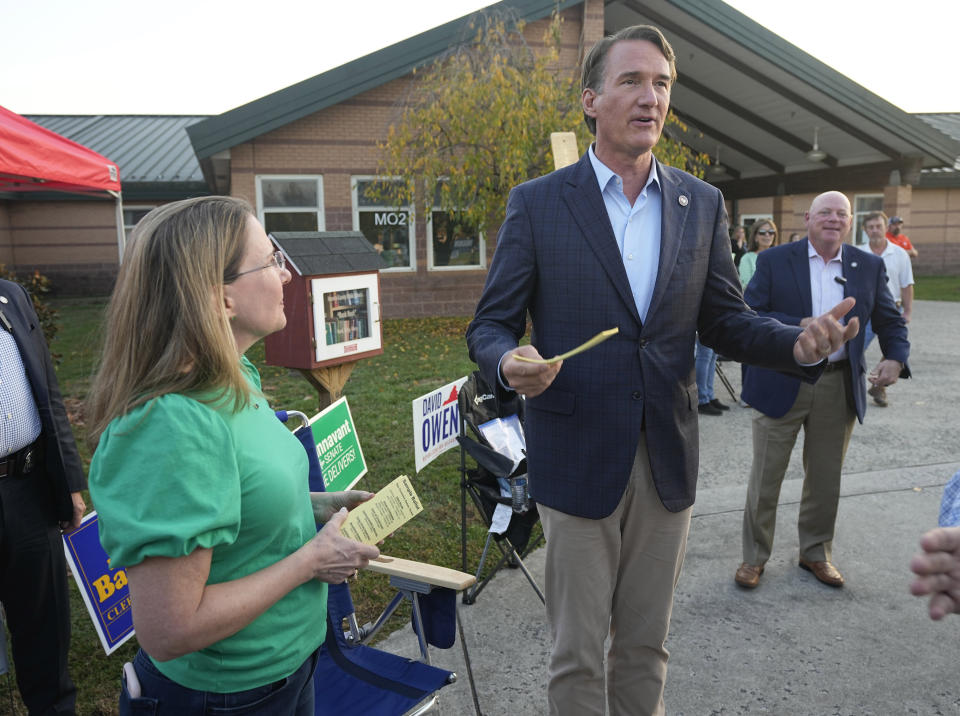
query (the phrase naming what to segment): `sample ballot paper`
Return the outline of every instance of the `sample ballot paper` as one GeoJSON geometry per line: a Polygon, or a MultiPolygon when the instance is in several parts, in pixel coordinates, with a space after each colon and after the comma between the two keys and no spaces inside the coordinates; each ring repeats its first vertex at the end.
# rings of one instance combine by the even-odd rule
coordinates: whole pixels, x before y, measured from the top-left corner
{"type": "Polygon", "coordinates": [[[407,475],[401,475],[376,493],[372,499],[359,505],[351,510],[341,528],[341,534],[357,541],[373,545],[386,537],[424,509],[407,475]]]}

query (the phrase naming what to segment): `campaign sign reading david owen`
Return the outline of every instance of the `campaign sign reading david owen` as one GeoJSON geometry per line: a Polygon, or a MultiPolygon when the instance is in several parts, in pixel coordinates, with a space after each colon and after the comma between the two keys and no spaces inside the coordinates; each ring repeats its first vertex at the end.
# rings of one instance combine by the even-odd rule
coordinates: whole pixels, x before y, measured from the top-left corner
{"type": "Polygon", "coordinates": [[[417,472],[438,456],[456,444],[456,438],[459,433],[459,410],[458,397],[460,389],[467,379],[466,376],[411,401],[412,409],[415,451],[415,463],[417,472]]]}

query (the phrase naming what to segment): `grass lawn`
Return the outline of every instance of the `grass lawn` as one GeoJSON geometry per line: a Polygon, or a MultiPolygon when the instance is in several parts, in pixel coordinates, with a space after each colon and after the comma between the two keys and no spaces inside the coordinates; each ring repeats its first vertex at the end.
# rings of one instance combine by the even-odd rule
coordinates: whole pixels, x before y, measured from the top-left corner
{"type": "MultiPolygon", "coordinates": [[[[345,388],[369,471],[358,483],[358,488],[377,490],[399,474],[409,474],[426,510],[400,530],[381,547],[386,554],[460,568],[459,452],[452,449],[416,474],[414,464],[411,400],[471,372],[475,366],[468,359],[463,335],[468,321],[467,317],[384,321],[384,354],[358,362],[345,388]]],[[[99,343],[104,299],[54,301],[59,317],[60,329],[51,350],[61,355],[58,376],[84,462],[88,468],[90,455],[83,442],[85,433],[82,406],[99,343]]],[[[104,654],[75,584],[72,589],[73,633],[70,668],[79,690],[78,711],[82,715],[115,713],[121,664],[131,659],[137,648],[135,637],[109,657],[104,654]]],[[[266,366],[262,342],[247,354],[261,372],[264,390],[273,406],[299,410],[311,416],[317,412],[317,394],[298,372],[266,366]]],[[[374,619],[392,595],[386,577],[362,573],[352,589],[361,622],[374,619]]],[[[11,676],[0,676],[0,714],[26,714],[11,676]]],[[[473,519],[470,537],[473,570],[481,549],[485,533],[479,519],[473,519]]],[[[395,617],[394,626],[408,629],[409,619],[395,617]]]]}
{"type": "Polygon", "coordinates": [[[916,275],[915,280],[915,299],[920,300],[953,301],[960,301],[960,276],[922,276],[916,275]]]}

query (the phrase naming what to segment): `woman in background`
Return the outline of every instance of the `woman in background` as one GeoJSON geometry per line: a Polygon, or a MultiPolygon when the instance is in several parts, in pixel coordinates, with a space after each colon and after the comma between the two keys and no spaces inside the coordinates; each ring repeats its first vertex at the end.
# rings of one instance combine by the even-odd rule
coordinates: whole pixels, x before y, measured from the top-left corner
{"type": "MultiPolygon", "coordinates": [[[[757,256],[762,251],[778,243],[778,230],[772,219],[762,219],[754,223],[751,228],[747,252],[741,259],[738,269],[743,289],[745,290],[756,271],[757,256]]],[[[747,368],[745,364],[741,364],[741,385],[743,385],[747,368]]],[[[750,407],[741,397],[739,403],[741,407],[750,407]]]]}
{"type": "Polygon", "coordinates": [[[756,263],[758,254],[764,250],[778,243],[778,230],[772,219],[763,219],[754,223],[751,227],[747,252],[742,258],[739,265],[739,275],[744,290],[756,271],[756,263]]]}
{"type": "Polygon", "coordinates": [[[99,515],[100,539],[113,564],[126,567],[134,624],[141,647],[121,695],[121,714],[148,707],[151,714],[201,714],[212,708],[241,709],[244,714],[314,714],[312,675],[326,628],[326,584],[344,581],[379,554],[377,548],[349,540],[338,533],[348,509],[372,496],[367,492],[309,493],[306,454],[297,439],[276,419],[261,391],[259,374],[243,354],[260,339],[285,327],[282,286],[292,278],[247,203],[230,197],[203,197],[164,205],[150,212],[134,229],[108,310],[104,351],[88,404],[89,439],[96,450],[90,469],[90,493],[99,515]],[[327,523],[318,534],[314,521],[327,523]]]}

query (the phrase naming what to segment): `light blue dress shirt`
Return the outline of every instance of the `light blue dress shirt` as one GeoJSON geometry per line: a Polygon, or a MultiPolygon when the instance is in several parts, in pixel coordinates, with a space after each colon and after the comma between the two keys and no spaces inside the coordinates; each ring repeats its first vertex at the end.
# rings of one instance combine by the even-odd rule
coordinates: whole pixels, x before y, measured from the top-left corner
{"type": "MultiPolygon", "coordinates": [[[[622,178],[597,159],[592,144],[587,152],[598,181],[604,203],[620,252],[641,321],[646,320],[657,276],[661,243],[662,194],[655,160],[651,164],[651,169],[646,183],[632,207],[623,190],[622,178]]],[[[498,368],[498,378],[505,389],[512,389],[502,380],[502,356],[498,368]]]]}
{"type": "Polygon", "coordinates": [[[652,164],[646,184],[632,206],[623,191],[623,179],[598,159],[591,144],[588,154],[598,181],[604,203],[622,258],[641,321],[646,320],[657,276],[661,243],[662,194],[655,160],[652,164]]]}

